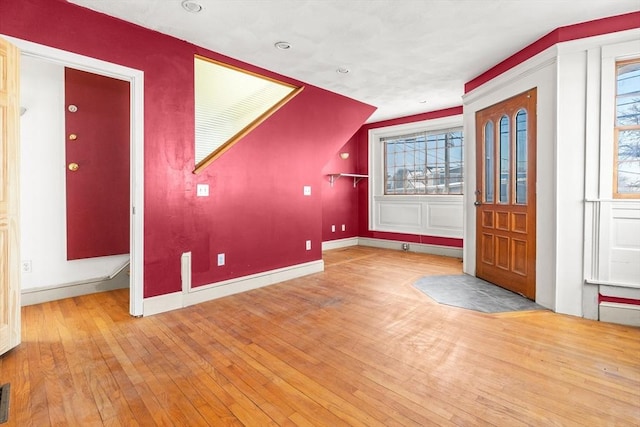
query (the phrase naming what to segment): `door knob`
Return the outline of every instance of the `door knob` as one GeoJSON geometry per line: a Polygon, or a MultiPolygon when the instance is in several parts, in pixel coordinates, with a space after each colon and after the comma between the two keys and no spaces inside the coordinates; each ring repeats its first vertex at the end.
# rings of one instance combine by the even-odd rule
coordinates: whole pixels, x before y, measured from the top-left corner
{"type": "Polygon", "coordinates": [[[69,163],[68,168],[70,171],[74,172],[78,170],[79,169],[79,165],[76,163],[69,163]]]}
{"type": "Polygon", "coordinates": [[[474,204],[475,206],[479,206],[482,205],[482,202],[478,201],[475,201],[474,204]]]}

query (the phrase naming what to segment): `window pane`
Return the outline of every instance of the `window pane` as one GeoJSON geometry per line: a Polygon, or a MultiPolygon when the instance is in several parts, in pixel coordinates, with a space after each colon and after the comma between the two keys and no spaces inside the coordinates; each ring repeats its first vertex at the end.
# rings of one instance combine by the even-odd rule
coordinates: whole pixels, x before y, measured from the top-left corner
{"type": "Polygon", "coordinates": [[[640,62],[635,62],[618,66],[617,75],[617,96],[626,95],[636,95],[640,94],[640,62]]]}
{"type": "Polygon", "coordinates": [[[492,121],[490,121],[485,124],[484,137],[485,169],[485,187],[484,191],[485,195],[485,201],[492,203],[494,202],[494,189],[495,185],[494,181],[495,171],[494,166],[495,162],[494,155],[494,126],[492,121]]]}
{"type": "Polygon", "coordinates": [[[614,153],[614,166],[616,173],[616,179],[614,183],[614,197],[623,197],[640,198],[640,71],[640,60],[635,60],[616,64],[616,118],[614,134],[616,138],[615,145],[618,151],[614,153]]]}
{"type": "Polygon", "coordinates": [[[524,110],[520,110],[516,115],[516,199],[516,204],[527,204],[527,112],[524,110]]]}
{"type": "Polygon", "coordinates": [[[507,116],[503,116],[500,120],[500,186],[499,203],[509,203],[510,164],[510,138],[509,119],[507,116]]]}
{"type": "Polygon", "coordinates": [[[423,132],[414,134],[383,138],[382,141],[385,145],[385,173],[386,179],[385,194],[462,194],[462,154],[463,150],[462,135],[462,130],[457,129],[431,133],[423,132]]]}
{"type": "Polygon", "coordinates": [[[619,126],[640,125],[640,92],[634,96],[619,96],[616,100],[616,125],[619,126]]]}
{"type": "Polygon", "coordinates": [[[640,130],[625,130],[619,131],[618,138],[617,177],[617,189],[619,194],[627,194],[640,193],[640,130]]]}

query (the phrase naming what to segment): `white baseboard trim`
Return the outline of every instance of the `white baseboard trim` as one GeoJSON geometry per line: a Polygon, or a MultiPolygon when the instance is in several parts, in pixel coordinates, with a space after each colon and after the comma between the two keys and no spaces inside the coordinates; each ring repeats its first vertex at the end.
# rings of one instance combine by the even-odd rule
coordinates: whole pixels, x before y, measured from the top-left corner
{"type": "Polygon", "coordinates": [[[632,326],[640,326],[640,306],[610,302],[601,302],[599,305],[599,321],[608,322],[632,326]]]}
{"type": "MultiPolygon", "coordinates": [[[[463,250],[462,248],[456,248],[444,246],[409,242],[409,251],[413,252],[430,254],[458,258],[462,258],[463,250]]],[[[407,242],[392,240],[358,237],[358,245],[387,249],[402,250],[402,244],[407,242]]]]}
{"type": "Polygon", "coordinates": [[[349,238],[346,238],[328,241],[322,242],[322,251],[354,246],[358,245],[358,237],[353,237],[349,238]]]}
{"type": "Polygon", "coordinates": [[[26,289],[21,291],[21,305],[26,306],[68,298],[70,298],[95,293],[127,288],[129,287],[129,276],[122,266],[115,275],[108,276],[102,279],[93,280],[46,287],[26,289]]]}
{"type": "Polygon", "coordinates": [[[166,294],[158,296],[146,298],[143,299],[143,316],[148,316],[183,308],[183,292],[173,292],[175,293],[166,294]]]}
{"type": "MultiPolygon", "coordinates": [[[[178,292],[144,299],[143,315],[148,316],[180,308],[247,291],[316,273],[324,271],[324,264],[322,260],[309,262],[263,272],[192,288],[190,283],[182,284],[186,292],[178,292]]],[[[182,264],[183,272],[182,276],[183,281],[191,275],[185,273],[186,269],[190,269],[190,257],[183,253],[182,264]]]]}

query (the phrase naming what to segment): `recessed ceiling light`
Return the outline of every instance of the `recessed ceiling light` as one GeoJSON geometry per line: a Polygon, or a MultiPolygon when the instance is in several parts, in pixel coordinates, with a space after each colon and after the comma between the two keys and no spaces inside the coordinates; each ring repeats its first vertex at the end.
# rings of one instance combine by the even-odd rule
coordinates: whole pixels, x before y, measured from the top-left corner
{"type": "Polygon", "coordinates": [[[273,45],[278,49],[283,50],[287,50],[291,48],[292,47],[290,43],[285,41],[281,41],[277,42],[273,45]]]}
{"type": "Polygon", "coordinates": [[[336,69],[336,72],[340,74],[346,74],[350,73],[350,69],[345,67],[338,67],[340,68],[336,69]]]}
{"type": "Polygon", "coordinates": [[[193,0],[183,0],[181,4],[182,4],[183,9],[189,12],[193,13],[197,13],[202,11],[203,7],[197,2],[193,0]]]}

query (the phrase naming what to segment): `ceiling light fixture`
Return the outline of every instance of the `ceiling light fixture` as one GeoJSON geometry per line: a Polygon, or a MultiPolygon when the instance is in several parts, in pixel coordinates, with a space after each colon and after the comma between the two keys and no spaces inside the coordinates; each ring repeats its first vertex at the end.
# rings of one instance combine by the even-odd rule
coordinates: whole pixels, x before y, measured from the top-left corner
{"type": "Polygon", "coordinates": [[[198,13],[202,11],[203,7],[202,5],[201,5],[197,2],[193,0],[183,0],[181,4],[183,9],[189,12],[194,13],[198,13]]]}
{"type": "Polygon", "coordinates": [[[337,73],[342,74],[346,74],[350,73],[350,69],[346,67],[339,67],[336,71],[337,73]]]}
{"type": "Polygon", "coordinates": [[[290,43],[285,41],[279,41],[274,44],[275,47],[280,50],[287,50],[291,48],[292,47],[290,43]]]}

